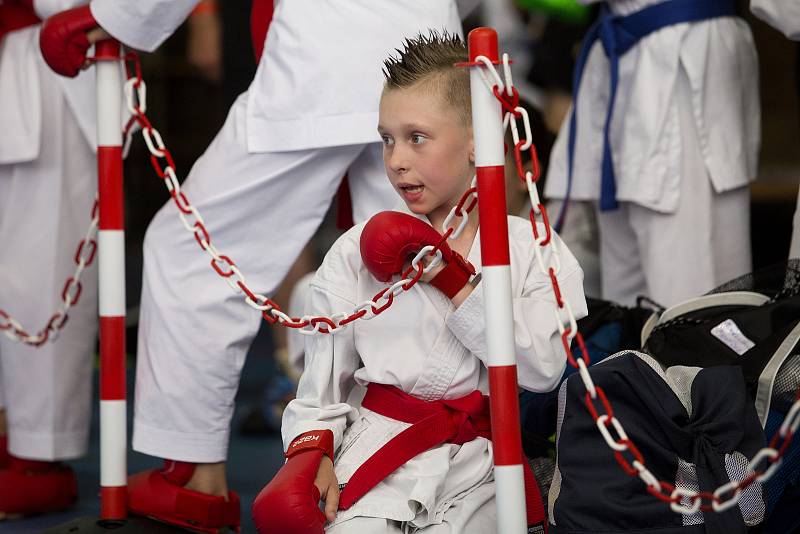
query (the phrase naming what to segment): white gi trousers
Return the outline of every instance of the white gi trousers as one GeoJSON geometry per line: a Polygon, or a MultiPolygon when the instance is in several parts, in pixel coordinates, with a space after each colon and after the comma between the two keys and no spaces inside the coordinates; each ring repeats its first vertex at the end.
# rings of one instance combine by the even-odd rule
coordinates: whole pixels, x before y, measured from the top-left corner
{"type": "MultiPolygon", "coordinates": [[[[212,269],[209,256],[199,248],[194,236],[185,230],[178,217],[176,208],[170,200],[155,216],[147,231],[144,247],[144,273],[139,330],[133,447],[137,451],[164,458],[203,463],[226,460],[230,424],[240,373],[249,346],[263,317],[248,305],[212,269]]],[[[191,170],[182,190],[199,210],[217,249],[237,263],[252,290],[271,296],[308,240],[312,237],[329,207],[344,174],[348,173],[356,223],[394,205],[397,199],[383,168],[381,143],[359,144],[283,152],[249,153],[247,149],[246,122],[247,93],[242,94],[233,105],[223,128],[191,170]]]]}
{"type": "Polygon", "coordinates": [[[429,525],[421,528],[415,528],[413,520],[409,522],[400,522],[382,518],[357,516],[342,522],[334,524],[325,529],[327,534],[347,534],[351,533],[392,534],[420,533],[431,534],[454,534],[471,533],[490,534],[497,531],[497,521],[495,496],[496,490],[494,481],[490,481],[477,488],[463,498],[459,499],[445,512],[441,523],[429,525]]]}
{"type": "MultiPolygon", "coordinates": [[[[36,63],[39,72],[42,125],[38,156],[30,161],[0,165],[0,290],[0,306],[23,324],[30,334],[36,334],[60,307],[62,287],[75,270],[74,257],[77,245],[88,229],[97,185],[96,159],[55,77],[37,54],[36,63]]],[[[82,275],[82,293],[78,304],[69,310],[69,319],[57,340],[35,348],[0,335],[0,405],[6,409],[10,453],[17,457],[40,460],[64,460],[82,456],[87,451],[92,383],[92,362],[97,330],[97,270],[93,264],[82,275]]],[[[12,32],[3,39],[29,39],[34,29],[12,32]]],[[[18,105],[14,102],[0,102],[0,105],[18,105]]]]}
{"type": "Polygon", "coordinates": [[[692,110],[688,79],[682,72],[676,84],[681,145],[680,150],[680,189],[678,205],[674,212],[664,213],[630,202],[620,202],[619,210],[597,212],[600,233],[601,281],[604,298],[626,305],[634,305],[638,295],[644,295],[667,307],[704,293],[724,282],[751,271],[749,187],[745,186],[722,192],[715,191],[700,149],[700,143],[692,110]]]}

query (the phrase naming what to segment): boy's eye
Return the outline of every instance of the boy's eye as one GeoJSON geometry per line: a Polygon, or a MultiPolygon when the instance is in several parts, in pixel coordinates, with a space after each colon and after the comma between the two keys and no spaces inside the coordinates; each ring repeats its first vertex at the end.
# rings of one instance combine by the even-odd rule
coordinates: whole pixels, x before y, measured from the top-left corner
{"type": "Polygon", "coordinates": [[[389,146],[393,145],[394,141],[391,137],[387,135],[383,135],[382,138],[383,144],[387,146],[389,146]]]}
{"type": "Polygon", "coordinates": [[[420,144],[424,142],[426,138],[423,135],[419,134],[412,134],[410,139],[413,145],[414,144],[420,144]]]}

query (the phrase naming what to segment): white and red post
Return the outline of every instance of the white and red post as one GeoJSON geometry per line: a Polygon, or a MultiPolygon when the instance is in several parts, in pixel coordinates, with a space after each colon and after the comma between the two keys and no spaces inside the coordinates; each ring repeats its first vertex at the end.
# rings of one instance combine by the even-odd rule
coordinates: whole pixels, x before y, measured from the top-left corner
{"type": "Polygon", "coordinates": [[[122,168],[122,74],[120,66],[120,45],[117,41],[110,40],[96,43],[97,107],[97,136],[99,219],[98,247],[99,261],[100,365],[100,383],[101,521],[125,520],[126,516],[127,473],[126,458],[127,446],[125,364],[125,279],[124,224],[122,168]]]}
{"type": "MultiPolygon", "coordinates": [[[[504,132],[501,104],[483,82],[480,71],[481,66],[471,66],[470,78],[477,181],[483,292],[485,307],[490,393],[490,407],[494,455],[498,530],[502,534],[527,532],[519,407],[512,304],[511,279],[504,169],[504,132]]],[[[470,62],[475,62],[478,56],[484,56],[494,63],[498,62],[498,41],[496,32],[489,28],[479,28],[470,32],[468,40],[470,62]]]]}

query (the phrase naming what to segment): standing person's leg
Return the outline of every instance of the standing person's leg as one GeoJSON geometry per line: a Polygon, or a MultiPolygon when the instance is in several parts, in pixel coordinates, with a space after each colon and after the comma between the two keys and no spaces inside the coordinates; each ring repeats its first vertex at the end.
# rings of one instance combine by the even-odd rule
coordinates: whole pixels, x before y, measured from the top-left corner
{"type": "Polygon", "coordinates": [[[694,117],[692,112],[688,83],[685,75],[678,78],[678,108],[681,137],[681,184],[679,204],[674,213],[661,213],[636,205],[631,206],[631,224],[636,230],[650,296],[662,305],[670,306],[690,298],[704,294],[721,283],[751,271],[749,196],[748,186],[721,193],[715,192],[702,155],[694,117]]]}
{"type": "Polygon", "coordinates": [[[385,210],[390,210],[400,202],[400,198],[394,190],[386,174],[382,153],[382,144],[377,142],[365,146],[359,156],[351,165],[348,171],[348,177],[351,193],[353,208],[353,219],[356,224],[366,220],[376,213],[385,210]]]}
{"type": "MultiPolygon", "coordinates": [[[[140,323],[133,447],[140,452],[164,458],[203,464],[223,463],[227,454],[229,427],[238,380],[246,352],[262,319],[260,313],[246,305],[241,294],[234,294],[224,280],[211,268],[209,255],[201,251],[193,235],[185,230],[172,203],[166,204],[150,223],[145,241],[145,260],[140,323]]],[[[183,190],[202,215],[214,246],[238,264],[252,290],[270,296],[321,221],[344,173],[363,147],[359,145],[279,153],[249,154],[246,149],[245,123],[246,93],[235,102],[221,131],[191,171],[183,190]]],[[[194,489],[224,496],[226,489],[217,469],[210,485],[188,484],[194,489]]],[[[226,272],[228,265],[219,265],[226,272]]]]}
{"type": "Polygon", "coordinates": [[[600,275],[602,287],[602,298],[621,304],[629,306],[635,305],[637,296],[647,295],[647,288],[636,234],[629,219],[629,215],[632,205],[627,202],[621,202],[617,210],[605,212],[596,209],[600,244],[600,275]]]}
{"type": "MultiPolygon", "coordinates": [[[[42,61],[40,92],[43,121],[39,153],[36,159],[23,163],[0,165],[0,244],[6,253],[0,255],[0,305],[33,334],[46,325],[52,314],[60,309],[62,288],[75,269],[74,254],[89,226],[97,183],[96,158],[52,75],[42,61]]],[[[69,320],[57,338],[37,348],[0,336],[0,388],[6,413],[9,453],[16,458],[48,462],[76,458],[85,454],[88,445],[91,393],[92,359],[97,333],[97,272],[93,265],[83,273],[80,300],[69,312],[69,320]]],[[[29,504],[32,510],[49,497],[46,484],[35,482],[29,504]]],[[[27,499],[23,492],[30,488],[14,487],[13,502],[18,504],[27,499]]],[[[0,502],[5,488],[10,491],[7,479],[0,481],[0,502]]]]}

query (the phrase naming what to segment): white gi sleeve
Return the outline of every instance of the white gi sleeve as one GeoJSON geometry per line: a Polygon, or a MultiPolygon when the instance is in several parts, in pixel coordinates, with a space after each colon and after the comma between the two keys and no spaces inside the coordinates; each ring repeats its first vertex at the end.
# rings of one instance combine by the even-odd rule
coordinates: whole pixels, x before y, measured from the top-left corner
{"type": "Polygon", "coordinates": [[[752,0],[750,4],[751,10],[754,15],[784,33],[789,39],[796,40],[800,40],[800,2],[793,0],[752,0]]]}
{"type": "MultiPolygon", "coordinates": [[[[296,398],[289,403],[284,411],[282,423],[282,436],[285,450],[295,437],[310,430],[330,429],[334,435],[334,449],[338,449],[346,426],[354,421],[358,413],[356,408],[346,402],[355,383],[354,373],[362,364],[355,347],[353,325],[337,333],[306,336],[305,349],[305,367],[300,379],[296,398]]],[[[334,244],[310,285],[306,313],[313,316],[329,317],[338,312],[346,312],[355,308],[356,272],[351,269],[355,266],[352,255],[361,263],[356,241],[355,249],[350,242],[352,233],[348,232],[334,244]],[[346,246],[341,246],[344,239],[346,246]]]]}
{"type": "Polygon", "coordinates": [[[118,40],[129,47],[150,52],[154,50],[176,30],[200,0],[93,0],[90,5],[91,12],[101,27],[118,40]]]}
{"type": "MultiPolygon", "coordinates": [[[[557,308],[549,275],[540,271],[531,243],[525,246],[529,249],[526,265],[513,265],[516,258],[525,256],[512,254],[512,270],[524,270],[524,280],[513,291],[513,313],[517,368],[519,385],[525,389],[538,392],[550,391],[557,386],[565,369],[566,359],[558,328],[556,317],[557,308]]],[[[449,328],[462,344],[488,366],[488,357],[485,333],[486,327],[483,292],[486,286],[481,282],[457,309],[451,311],[446,320],[449,328]]],[[[544,264],[549,266],[554,247],[558,252],[562,266],[558,275],[559,285],[563,298],[568,300],[576,320],[587,315],[587,307],[583,289],[583,272],[572,254],[560,238],[553,232],[552,246],[543,247],[544,264]]],[[[516,237],[530,242],[530,226],[524,236],[512,231],[512,240],[516,237]]],[[[565,325],[568,321],[568,315],[565,310],[559,310],[559,316],[565,325]]]]}

